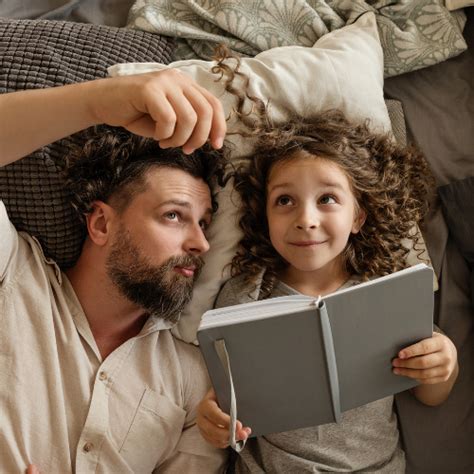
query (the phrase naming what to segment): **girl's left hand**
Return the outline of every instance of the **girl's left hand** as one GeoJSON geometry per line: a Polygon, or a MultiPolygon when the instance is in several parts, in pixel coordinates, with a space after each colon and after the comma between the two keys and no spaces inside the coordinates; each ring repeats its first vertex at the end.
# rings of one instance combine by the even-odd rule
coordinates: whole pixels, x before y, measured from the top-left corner
{"type": "Polygon", "coordinates": [[[457,368],[457,352],[455,346],[449,338],[439,333],[434,332],[432,337],[419,342],[403,349],[398,353],[398,357],[392,361],[393,368],[393,373],[409,377],[415,379],[422,384],[435,384],[446,382],[457,368]]]}

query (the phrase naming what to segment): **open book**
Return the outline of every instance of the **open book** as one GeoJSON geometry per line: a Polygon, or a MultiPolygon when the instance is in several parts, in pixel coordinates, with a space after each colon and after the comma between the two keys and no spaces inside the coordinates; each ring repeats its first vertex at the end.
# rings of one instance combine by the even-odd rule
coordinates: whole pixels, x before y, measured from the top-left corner
{"type": "MultiPolygon", "coordinates": [[[[223,410],[252,428],[252,436],[284,431],[338,421],[342,412],[402,391],[418,384],[413,379],[393,374],[391,362],[400,349],[432,335],[433,325],[433,271],[423,263],[401,271],[347,288],[318,299],[301,295],[280,297],[207,311],[204,315],[198,333],[198,338],[220,406],[223,410]]],[[[231,445],[238,450],[235,441],[231,432],[231,445]]]]}

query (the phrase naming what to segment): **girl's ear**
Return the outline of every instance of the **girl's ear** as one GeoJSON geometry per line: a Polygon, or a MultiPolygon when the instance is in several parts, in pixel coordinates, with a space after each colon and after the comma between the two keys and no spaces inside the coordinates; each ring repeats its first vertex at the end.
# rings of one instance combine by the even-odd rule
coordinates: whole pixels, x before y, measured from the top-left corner
{"type": "Polygon", "coordinates": [[[351,229],[352,233],[356,234],[358,233],[365,222],[367,215],[366,211],[364,209],[360,208],[356,211],[356,215],[354,219],[353,225],[351,229]]]}
{"type": "Polygon", "coordinates": [[[115,213],[112,207],[101,201],[95,201],[92,206],[92,210],[86,217],[87,226],[89,238],[97,245],[101,246],[105,245],[110,238],[111,225],[112,225],[115,213]]]}

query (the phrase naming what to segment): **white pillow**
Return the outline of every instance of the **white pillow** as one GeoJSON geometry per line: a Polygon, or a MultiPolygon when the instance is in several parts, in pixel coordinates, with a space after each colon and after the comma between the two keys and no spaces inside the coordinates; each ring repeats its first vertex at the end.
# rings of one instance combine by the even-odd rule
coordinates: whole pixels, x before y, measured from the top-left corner
{"type": "MultiPolygon", "coordinates": [[[[296,46],[281,47],[262,52],[253,58],[241,58],[241,71],[250,77],[249,93],[266,102],[270,100],[270,114],[275,121],[283,121],[291,113],[307,116],[315,112],[336,108],[342,110],[348,118],[358,122],[370,118],[372,129],[376,132],[390,131],[390,121],[383,97],[383,56],[374,14],[370,12],[360,17],[354,24],[334,31],[320,38],[312,48],[296,46]]],[[[211,248],[205,258],[206,264],[196,284],[193,298],[175,330],[175,334],[185,341],[194,342],[202,314],[213,306],[214,301],[221,286],[229,276],[228,267],[224,273],[224,268],[232,259],[241,235],[238,227],[237,194],[229,184],[218,197],[219,209],[209,230],[209,240],[211,248]]],[[[216,75],[211,72],[214,62],[198,60],[176,61],[167,66],[155,63],[137,63],[119,64],[109,68],[109,74],[115,76],[149,72],[169,68],[176,68],[192,77],[200,84],[220,98],[228,116],[235,102],[235,98],[224,91],[223,84],[216,81],[216,75]]],[[[244,142],[236,136],[229,136],[228,140],[235,144],[235,156],[249,152],[248,141],[244,142]]]]}

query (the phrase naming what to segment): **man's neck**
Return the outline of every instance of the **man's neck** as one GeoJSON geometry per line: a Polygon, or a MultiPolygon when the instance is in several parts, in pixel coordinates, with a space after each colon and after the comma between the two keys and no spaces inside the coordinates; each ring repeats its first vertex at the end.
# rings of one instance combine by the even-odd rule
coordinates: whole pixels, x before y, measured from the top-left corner
{"type": "Polygon", "coordinates": [[[87,319],[93,336],[103,359],[127,340],[139,334],[149,316],[143,310],[130,302],[120,294],[108,277],[104,266],[100,262],[88,259],[83,252],[75,266],[66,272],[87,319]]]}

